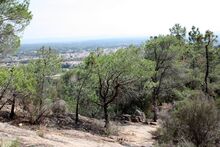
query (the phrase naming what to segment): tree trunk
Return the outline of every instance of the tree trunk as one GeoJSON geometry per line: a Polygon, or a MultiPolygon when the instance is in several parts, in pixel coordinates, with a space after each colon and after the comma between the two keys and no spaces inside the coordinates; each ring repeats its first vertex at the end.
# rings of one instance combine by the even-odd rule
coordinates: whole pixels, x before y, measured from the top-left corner
{"type": "Polygon", "coordinates": [[[104,112],[105,126],[103,127],[108,128],[109,128],[109,122],[108,109],[108,105],[104,104],[103,106],[104,108],[104,112]]]}
{"type": "Polygon", "coordinates": [[[205,46],[206,62],[206,69],[204,82],[205,84],[205,93],[208,94],[208,83],[209,69],[209,58],[208,49],[208,45],[205,46]]]}
{"type": "Polygon", "coordinates": [[[157,122],[158,117],[157,116],[157,110],[156,97],[156,90],[154,87],[152,99],[153,109],[153,121],[156,122],[157,122]]]}
{"type": "Polygon", "coordinates": [[[16,95],[14,93],[13,96],[11,108],[10,119],[13,119],[15,115],[14,108],[15,110],[15,101],[16,95]]]}
{"type": "Polygon", "coordinates": [[[45,80],[44,79],[45,75],[43,73],[43,77],[41,85],[40,94],[40,110],[41,110],[43,106],[43,102],[44,90],[44,84],[45,80]]]}
{"type": "Polygon", "coordinates": [[[88,78],[90,73],[88,73],[86,77],[84,79],[82,83],[78,92],[77,99],[76,107],[75,114],[75,118],[76,116],[75,120],[75,124],[77,125],[79,121],[79,103],[82,90],[83,87],[86,82],[86,81],[88,78]]]}
{"type": "Polygon", "coordinates": [[[77,126],[79,119],[79,97],[77,97],[76,109],[75,116],[76,117],[75,119],[75,123],[77,126]]]}

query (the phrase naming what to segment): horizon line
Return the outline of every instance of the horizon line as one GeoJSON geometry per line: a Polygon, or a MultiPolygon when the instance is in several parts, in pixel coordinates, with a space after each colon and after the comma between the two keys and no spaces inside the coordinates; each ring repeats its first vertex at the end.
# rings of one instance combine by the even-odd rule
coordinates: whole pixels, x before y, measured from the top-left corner
{"type": "Polygon", "coordinates": [[[28,44],[33,44],[50,43],[59,43],[66,42],[64,43],[79,42],[89,41],[104,40],[109,40],[113,39],[111,40],[118,39],[142,39],[146,38],[144,39],[148,40],[146,39],[150,37],[146,35],[147,36],[117,36],[101,37],[68,37],[64,38],[66,37],[54,38],[38,38],[34,39],[24,40],[21,39],[21,45],[28,44]]]}

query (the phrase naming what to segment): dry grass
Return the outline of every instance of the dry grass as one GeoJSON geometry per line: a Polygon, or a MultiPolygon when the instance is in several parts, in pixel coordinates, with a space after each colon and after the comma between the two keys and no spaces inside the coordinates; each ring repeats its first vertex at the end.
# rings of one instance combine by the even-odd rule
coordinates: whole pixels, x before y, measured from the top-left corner
{"type": "Polygon", "coordinates": [[[20,144],[18,140],[17,139],[15,140],[8,140],[0,139],[0,147],[20,147],[20,144]]]}

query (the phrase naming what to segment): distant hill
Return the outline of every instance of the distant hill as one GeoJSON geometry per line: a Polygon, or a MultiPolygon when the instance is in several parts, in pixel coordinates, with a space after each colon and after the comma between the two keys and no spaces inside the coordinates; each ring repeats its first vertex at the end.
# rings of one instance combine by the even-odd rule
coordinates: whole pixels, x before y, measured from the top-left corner
{"type": "Polygon", "coordinates": [[[136,45],[138,46],[142,44],[143,42],[147,40],[147,38],[143,38],[145,37],[141,38],[126,38],[108,39],[91,40],[83,41],[64,42],[56,42],[44,43],[26,44],[22,44],[20,48],[20,52],[25,52],[37,50],[43,46],[48,47],[50,47],[57,50],[61,52],[63,51],[72,50],[93,50],[99,48],[113,48],[122,47],[126,47],[132,44],[132,45],[136,45]]]}

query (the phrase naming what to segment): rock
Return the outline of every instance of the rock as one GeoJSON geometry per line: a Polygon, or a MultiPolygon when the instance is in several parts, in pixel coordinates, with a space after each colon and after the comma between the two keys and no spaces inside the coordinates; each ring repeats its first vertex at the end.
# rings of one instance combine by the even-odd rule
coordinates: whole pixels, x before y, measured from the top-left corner
{"type": "Polygon", "coordinates": [[[135,112],[135,116],[137,116],[139,117],[138,120],[139,118],[139,122],[145,122],[146,120],[146,118],[145,113],[139,110],[136,110],[135,112]]]}
{"type": "Polygon", "coordinates": [[[60,99],[58,100],[57,100],[53,103],[52,108],[52,112],[55,114],[65,114],[67,111],[67,105],[65,101],[60,99]]]}
{"type": "Polygon", "coordinates": [[[140,120],[139,116],[132,116],[131,119],[132,122],[140,122],[140,120]]]}
{"type": "Polygon", "coordinates": [[[140,111],[141,110],[136,110],[134,114],[135,115],[124,114],[122,115],[122,119],[123,121],[134,122],[145,122],[146,120],[146,118],[144,112],[140,111]]]}
{"type": "Polygon", "coordinates": [[[125,114],[121,117],[124,117],[122,119],[126,121],[132,122],[131,121],[131,115],[127,114],[125,114]]]}
{"type": "Polygon", "coordinates": [[[137,116],[142,116],[143,111],[142,113],[141,111],[136,109],[134,115],[137,116]]]}
{"type": "Polygon", "coordinates": [[[142,112],[142,117],[141,115],[142,119],[142,122],[146,122],[146,116],[144,112],[142,112]]]}
{"type": "Polygon", "coordinates": [[[150,122],[150,125],[158,125],[154,122],[150,122]]]}

